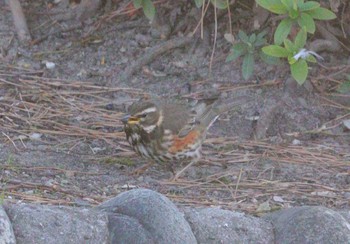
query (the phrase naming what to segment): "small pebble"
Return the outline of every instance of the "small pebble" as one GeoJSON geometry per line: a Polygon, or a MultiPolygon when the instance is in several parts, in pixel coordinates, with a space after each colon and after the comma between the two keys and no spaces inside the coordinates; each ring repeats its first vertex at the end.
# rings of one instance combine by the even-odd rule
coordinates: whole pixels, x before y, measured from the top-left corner
{"type": "Polygon", "coordinates": [[[24,135],[20,135],[19,134],[18,139],[22,140],[26,140],[27,138],[28,137],[24,135]]]}
{"type": "Polygon", "coordinates": [[[38,133],[33,133],[28,137],[32,140],[39,140],[42,136],[42,134],[38,133]]]}
{"type": "Polygon", "coordinates": [[[297,139],[294,139],[292,142],[293,145],[300,145],[301,143],[301,141],[297,139]]]}
{"type": "Polygon", "coordinates": [[[46,68],[50,69],[54,69],[55,67],[55,63],[47,61],[45,64],[46,66],[46,68]]]}
{"type": "Polygon", "coordinates": [[[230,33],[225,33],[224,35],[225,41],[226,39],[229,43],[233,44],[235,40],[234,36],[230,33]]]}
{"type": "Polygon", "coordinates": [[[343,124],[347,129],[350,129],[350,119],[346,120],[345,121],[344,119],[343,124]]]}
{"type": "Polygon", "coordinates": [[[273,200],[276,202],[278,202],[283,203],[284,201],[282,197],[278,196],[273,196],[273,200]]]}

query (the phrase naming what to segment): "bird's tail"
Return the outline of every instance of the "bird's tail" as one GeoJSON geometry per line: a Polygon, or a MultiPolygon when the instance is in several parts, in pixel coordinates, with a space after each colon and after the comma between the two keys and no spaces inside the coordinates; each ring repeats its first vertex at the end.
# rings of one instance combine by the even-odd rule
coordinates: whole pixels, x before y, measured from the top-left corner
{"type": "Polygon", "coordinates": [[[247,97],[238,97],[234,99],[237,101],[229,102],[225,102],[218,100],[211,102],[211,104],[206,104],[205,110],[204,110],[202,114],[197,114],[201,117],[198,120],[204,128],[209,128],[221,114],[234,109],[242,105],[247,103],[247,97]]]}

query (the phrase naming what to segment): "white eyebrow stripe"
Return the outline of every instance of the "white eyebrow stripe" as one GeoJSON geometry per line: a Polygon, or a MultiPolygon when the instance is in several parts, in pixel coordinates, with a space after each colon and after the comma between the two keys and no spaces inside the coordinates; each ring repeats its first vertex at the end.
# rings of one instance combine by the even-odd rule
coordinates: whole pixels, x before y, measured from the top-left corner
{"type": "Polygon", "coordinates": [[[144,110],[143,111],[136,114],[136,115],[140,115],[149,113],[154,112],[157,110],[156,107],[151,107],[149,108],[148,108],[144,110]]]}

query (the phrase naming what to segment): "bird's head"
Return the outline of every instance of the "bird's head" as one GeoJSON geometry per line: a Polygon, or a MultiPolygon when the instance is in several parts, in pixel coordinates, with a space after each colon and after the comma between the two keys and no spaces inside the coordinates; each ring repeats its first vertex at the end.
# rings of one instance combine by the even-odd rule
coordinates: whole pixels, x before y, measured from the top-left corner
{"type": "Polygon", "coordinates": [[[136,128],[143,129],[145,132],[150,133],[157,127],[161,125],[163,121],[163,114],[161,110],[157,105],[156,102],[140,100],[132,104],[129,108],[129,114],[125,115],[121,120],[126,127],[131,128],[136,128]]]}

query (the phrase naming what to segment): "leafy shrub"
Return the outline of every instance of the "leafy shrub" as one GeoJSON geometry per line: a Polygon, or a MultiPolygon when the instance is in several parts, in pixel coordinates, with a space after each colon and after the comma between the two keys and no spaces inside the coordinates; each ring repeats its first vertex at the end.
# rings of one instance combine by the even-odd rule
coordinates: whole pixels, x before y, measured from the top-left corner
{"type": "Polygon", "coordinates": [[[226,59],[226,62],[234,61],[243,55],[242,72],[243,79],[247,79],[253,74],[255,62],[255,59],[258,54],[261,59],[266,62],[275,64],[276,58],[271,58],[267,56],[262,52],[260,47],[266,44],[265,34],[266,36],[267,32],[265,31],[261,32],[257,35],[254,33],[249,36],[243,31],[241,29],[238,34],[239,41],[238,43],[234,43],[229,54],[226,59]]]}
{"type": "Polygon", "coordinates": [[[321,57],[314,52],[306,50],[304,46],[305,46],[307,39],[307,33],[314,34],[316,27],[314,20],[328,20],[336,18],[336,15],[328,9],[320,7],[319,3],[314,1],[294,0],[255,0],[259,5],[264,8],[275,14],[285,15],[285,18],[280,22],[275,31],[274,36],[274,41],[275,45],[271,45],[263,48],[263,52],[270,56],[282,58],[287,58],[291,71],[292,77],[300,84],[304,83],[308,74],[308,62],[317,62],[316,57],[321,57]],[[293,26],[297,25],[300,29],[295,39],[294,43],[288,39],[288,38],[293,26]],[[283,42],[284,47],[280,46],[283,42]]]}
{"type": "Polygon", "coordinates": [[[295,39],[294,43],[288,39],[284,39],[284,47],[276,45],[270,45],[262,48],[263,52],[271,56],[279,58],[287,58],[288,62],[290,66],[292,76],[299,84],[303,84],[307,77],[308,73],[308,62],[313,62],[313,63],[317,62],[315,57],[321,57],[314,52],[303,49],[304,45],[305,46],[307,38],[307,34],[305,29],[300,30],[295,39]]]}
{"type": "Polygon", "coordinates": [[[314,20],[330,20],[336,18],[336,15],[331,11],[325,8],[320,7],[319,3],[315,1],[293,0],[255,0],[259,5],[273,13],[283,15],[287,15],[278,25],[274,34],[274,44],[281,45],[286,38],[287,38],[291,31],[293,24],[297,24],[301,28],[306,28],[306,32],[313,34],[316,28],[314,20]]]}

